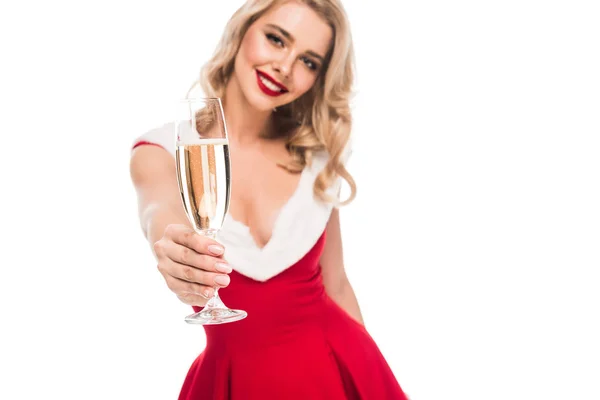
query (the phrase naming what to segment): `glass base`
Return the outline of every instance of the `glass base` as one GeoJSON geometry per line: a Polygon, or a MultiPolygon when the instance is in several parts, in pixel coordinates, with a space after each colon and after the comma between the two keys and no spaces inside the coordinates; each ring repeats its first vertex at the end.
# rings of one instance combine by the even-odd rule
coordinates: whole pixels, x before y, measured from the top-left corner
{"type": "Polygon", "coordinates": [[[241,320],[248,316],[244,310],[234,310],[226,308],[208,308],[196,313],[189,315],[185,318],[185,322],[192,324],[209,325],[222,324],[241,320]]]}

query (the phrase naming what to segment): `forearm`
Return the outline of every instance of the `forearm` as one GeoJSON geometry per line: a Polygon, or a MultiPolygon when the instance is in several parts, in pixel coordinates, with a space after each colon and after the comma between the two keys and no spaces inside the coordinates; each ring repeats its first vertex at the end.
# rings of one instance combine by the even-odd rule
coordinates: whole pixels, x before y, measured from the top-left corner
{"type": "Polygon", "coordinates": [[[166,227],[171,224],[182,224],[191,227],[191,225],[181,205],[179,204],[152,204],[145,207],[140,214],[140,220],[143,232],[148,241],[151,246],[163,237],[166,227]]]}
{"type": "Polygon", "coordinates": [[[364,323],[358,302],[353,289],[349,281],[345,279],[345,281],[333,290],[327,290],[328,295],[343,309],[353,318],[360,323],[364,325],[364,323]]]}
{"type": "Polygon", "coordinates": [[[144,145],[133,150],[130,162],[130,174],[138,196],[138,213],[141,228],[154,253],[154,244],[163,237],[167,226],[173,224],[181,224],[191,227],[182,204],[176,174],[175,159],[166,151],[160,147],[144,145]]]}

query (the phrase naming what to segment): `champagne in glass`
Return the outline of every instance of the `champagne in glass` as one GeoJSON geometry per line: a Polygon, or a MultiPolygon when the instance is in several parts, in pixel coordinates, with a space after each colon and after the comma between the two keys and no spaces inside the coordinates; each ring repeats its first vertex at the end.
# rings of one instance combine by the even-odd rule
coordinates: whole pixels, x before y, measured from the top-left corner
{"type": "MultiPolygon", "coordinates": [[[[214,239],[223,222],[229,207],[230,189],[230,165],[227,132],[220,98],[194,98],[183,100],[175,125],[177,138],[176,145],[176,162],[178,183],[185,211],[196,232],[214,239]]],[[[247,312],[240,310],[231,310],[224,305],[218,294],[218,288],[214,287],[214,294],[202,311],[185,317],[185,321],[194,324],[219,324],[237,321],[247,317],[247,312]]]]}
{"type": "Polygon", "coordinates": [[[195,229],[206,234],[214,235],[221,226],[228,208],[229,198],[229,158],[228,143],[226,139],[202,139],[196,144],[178,144],[177,149],[177,165],[180,171],[178,174],[184,207],[195,229]]]}

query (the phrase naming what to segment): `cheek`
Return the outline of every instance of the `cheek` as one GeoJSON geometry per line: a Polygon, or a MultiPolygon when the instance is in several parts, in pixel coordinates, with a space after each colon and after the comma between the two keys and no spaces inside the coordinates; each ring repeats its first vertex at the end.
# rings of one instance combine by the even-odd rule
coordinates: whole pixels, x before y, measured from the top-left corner
{"type": "Polygon", "coordinates": [[[269,58],[269,50],[267,45],[263,39],[260,34],[251,34],[246,37],[242,47],[241,52],[244,56],[245,61],[252,66],[261,65],[267,62],[269,58]]]}
{"type": "Polygon", "coordinates": [[[296,91],[296,94],[299,98],[303,94],[310,90],[315,83],[317,75],[312,73],[307,70],[304,66],[300,65],[299,68],[300,70],[295,73],[294,79],[296,91]]]}

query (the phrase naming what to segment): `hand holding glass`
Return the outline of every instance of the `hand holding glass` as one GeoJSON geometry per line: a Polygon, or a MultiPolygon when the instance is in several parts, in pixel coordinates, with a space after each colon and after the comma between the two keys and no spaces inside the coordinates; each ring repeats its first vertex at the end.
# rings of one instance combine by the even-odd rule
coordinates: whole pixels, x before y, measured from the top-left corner
{"type": "MultiPolygon", "coordinates": [[[[230,191],[230,165],[227,132],[221,101],[217,98],[195,98],[183,100],[179,106],[175,124],[176,136],[176,160],[178,184],[186,213],[195,230],[199,234],[215,239],[217,233],[221,228],[229,207],[230,191]]],[[[232,310],[226,307],[220,299],[217,286],[213,296],[207,303],[202,311],[185,317],[185,321],[194,324],[219,324],[237,321],[247,317],[247,312],[240,310],[232,310]]]]}

